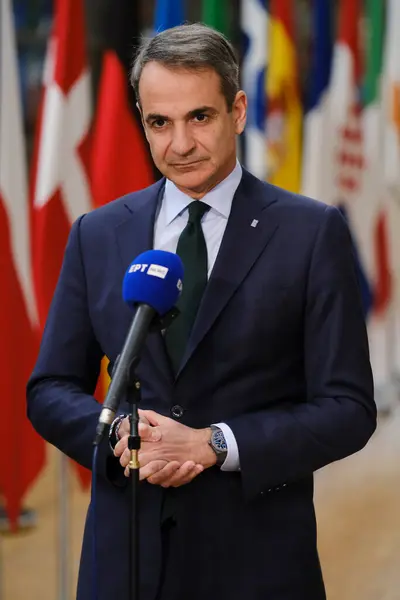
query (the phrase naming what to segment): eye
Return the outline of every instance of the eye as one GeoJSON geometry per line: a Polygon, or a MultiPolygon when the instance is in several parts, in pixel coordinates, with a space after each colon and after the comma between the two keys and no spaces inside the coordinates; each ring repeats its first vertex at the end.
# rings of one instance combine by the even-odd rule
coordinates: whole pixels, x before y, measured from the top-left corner
{"type": "Polygon", "coordinates": [[[152,122],[152,127],[158,128],[162,128],[165,124],[167,122],[163,119],[157,119],[152,122]]]}
{"type": "Polygon", "coordinates": [[[196,121],[201,123],[207,121],[208,117],[206,114],[201,113],[201,114],[196,115],[194,118],[196,121]]]}

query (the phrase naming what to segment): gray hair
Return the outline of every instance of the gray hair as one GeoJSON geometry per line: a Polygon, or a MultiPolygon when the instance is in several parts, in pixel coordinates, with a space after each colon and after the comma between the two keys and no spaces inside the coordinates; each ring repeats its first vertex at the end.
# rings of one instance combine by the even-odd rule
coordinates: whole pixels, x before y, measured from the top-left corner
{"type": "Polygon", "coordinates": [[[135,92],[137,100],[140,104],[139,91],[139,82],[144,66],[148,63],[154,61],[171,68],[201,71],[211,68],[218,74],[221,82],[221,91],[226,100],[229,112],[231,111],[235,96],[239,90],[239,66],[234,50],[231,44],[223,34],[209,27],[199,23],[176,26],[158,33],[152,38],[142,42],[134,59],[130,80],[135,92]]]}

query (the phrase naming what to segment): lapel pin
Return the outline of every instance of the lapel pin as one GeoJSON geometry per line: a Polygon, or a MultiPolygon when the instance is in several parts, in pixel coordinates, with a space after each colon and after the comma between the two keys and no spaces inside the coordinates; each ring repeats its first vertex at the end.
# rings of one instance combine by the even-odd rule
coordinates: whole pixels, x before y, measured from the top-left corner
{"type": "Polygon", "coordinates": [[[257,225],[259,221],[255,219],[254,219],[251,224],[251,225],[254,229],[257,225]]]}

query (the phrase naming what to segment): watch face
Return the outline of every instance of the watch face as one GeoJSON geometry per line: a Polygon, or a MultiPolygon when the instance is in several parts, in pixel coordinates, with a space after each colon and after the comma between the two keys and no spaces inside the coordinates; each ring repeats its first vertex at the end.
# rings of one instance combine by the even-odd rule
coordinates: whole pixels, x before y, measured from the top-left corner
{"type": "Polygon", "coordinates": [[[225,438],[223,433],[221,430],[217,430],[213,432],[212,437],[212,441],[213,445],[218,452],[226,452],[227,450],[227,446],[225,438]]]}

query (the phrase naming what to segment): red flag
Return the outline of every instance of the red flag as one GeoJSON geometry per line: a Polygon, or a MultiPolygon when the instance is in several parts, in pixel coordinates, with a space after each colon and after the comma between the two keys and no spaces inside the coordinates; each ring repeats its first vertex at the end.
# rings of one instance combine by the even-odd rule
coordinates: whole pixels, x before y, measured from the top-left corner
{"type": "MultiPolygon", "coordinates": [[[[104,54],[93,140],[93,147],[91,169],[91,177],[94,205],[99,207],[123,195],[146,187],[155,181],[151,161],[136,109],[133,91],[129,85],[128,70],[131,63],[133,47],[138,33],[138,23],[137,4],[128,0],[120,0],[112,4],[107,18],[106,47],[104,54]]],[[[102,366],[96,397],[101,401],[105,394],[109,381],[107,370],[108,361],[104,360],[102,366]]]]}
{"type": "Polygon", "coordinates": [[[19,89],[16,47],[10,0],[4,0],[0,7],[0,269],[2,281],[2,292],[0,296],[0,356],[2,391],[2,410],[0,422],[0,491],[6,501],[6,507],[12,526],[16,526],[24,494],[38,475],[44,464],[45,454],[45,443],[34,431],[26,416],[25,386],[33,367],[38,349],[37,314],[35,303],[30,261],[29,212],[26,160],[22,122],[22,111],[19,89]]]}
{"type": "MultiPolygon", "coordinates": [[[[93,209],[88,174],[89,150],[89,135],[91,115],[90,79],[86,61],[83,4],[82,0],[55,0],[54,28],[49,42],[44,77],[44,89],[37,134],[32,176],[32,250],[35,288],[38,302],[40,325],[44,325],[60,271],[67,239],[72,222],[81,215],[93,209]]],[[[80,467],[78,471],[83,484],[87,485],[90,480],[90,472],[80,467]]]]}
{"type": "Polygon", "coordinates": [[[93,140],[93,149],[91,169],[91,177],[94,203],[97,207],[127,193],[141,189],[154,182],[153,170],[146,143],[134,107],[133,93],[129,85],[127,68],[131,62],[133,49],[136,39],[138,19],[135,3],[128,0],[120,0],[110,5],[110,13],[107,20],[106,49],[104,55],[93,140]]]}

